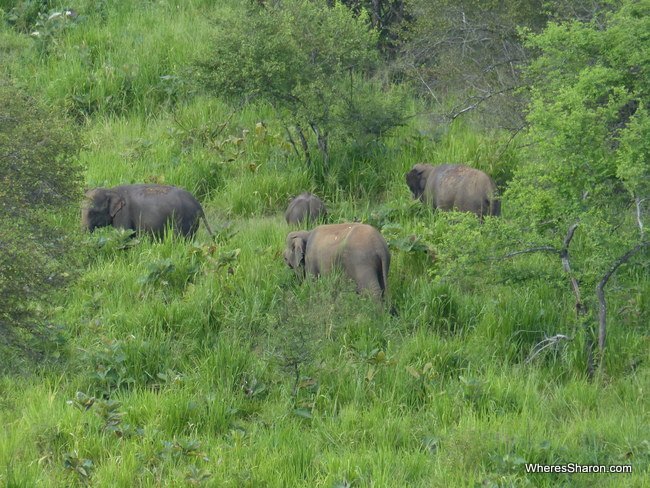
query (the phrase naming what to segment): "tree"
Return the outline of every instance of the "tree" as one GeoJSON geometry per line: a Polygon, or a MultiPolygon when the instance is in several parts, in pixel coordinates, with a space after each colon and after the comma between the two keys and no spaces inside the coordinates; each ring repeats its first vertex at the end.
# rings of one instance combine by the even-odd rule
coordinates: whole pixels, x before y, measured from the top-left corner
{"type": "Polygon", "coordinates": [[[246,6],[246,12],[238,11],[232,18],[224,19],[217,29],[209,58],[201,63],[207,84],[218,94],[229,97],[249,99],[259,97],[271,103],[286,122],[289,136],[295,148],[299,145],[309,166],[314,162],[309,132],[315,142],[324,167],[329,165],[331,140],[376,139],[401,121],[402,99],[390,95],[382,84],[371,80],[370,76],[378,62],[377,35],[364,16],[357,16],[343,4],[337,2],[330,8],[325,1],[287,0],[246,6]]]}
{"type": "Polygon", "coordinates": [[[528,116],[530,145],[523,164],[517,171],[505,196],[515,214],[542,235],[562,233],[578,220],[584,243],[580,250],[582,265],[577,271],[581,284],[596,288],[600,311],[599,348],[604,349],[604,287],[616,269],[649,249],[644,227],[650,191],[650,84],[650,1],[624,0],[617,10],[586,22],[551,23],[539,34],[530,36],[528,46],[540,53],[528,70],[531,100],[528,116]]]}
{"type": "Polygon", "coordinates": [[[399,57],[394,67],[416,86],[421,94],[446,111],[445,118],[451,120],[469,112],[485,115],[482,121],[484,127],[518,129],[523,125],[522,115],[525,99],[517,91],[521,86],[521,71],[529,59],[518,29],[523,26],[539,29],[544,21],[540,0],[485,1],[413,0],[409,8],[413,20],[404,33],[399,57]]]}
{"type": "MultiPolygon", "coordinates": [[[[378,48],[383,53],[389,55],[395,52],[400,29],[403,22],[411,20],[407,4],[407,0],[339,0],[348,7],[357,15],[367,12],[369,14],[372,27],[378,32],[378,48]]],[[[329,6],[334,6],[335,0],[328,0],[329,6]]]]}
{"type": "Polygon", "coordinates": [[[63,284],[68,273],[64,265],[69,243],[53,216],[77,207],[80,184],[80,168],[74,162],[74,156],[79,146],[72,129],[62,120],[6,81],[0,81],[0,148],[0,253],[0,345],[17,347],[25,352],[36,353],[44,344],[31,340],[46,338],[48,329],[40,312],[54,289],[63,284]]]}
{"type": "Polygon", "coordinates": [[[611,1],[605,0],[410,0],[401,18],[409,20],[401,26],[401,50],[392,68],[416,86],[423,97],[430,99],[445,110],[444,119],[451,120],[469,113],[477,114],[484,128],[502,128],[519,132],[525,124],[524,113],[528,100],[526,92],[520,89],[526,85],[521,73],[534,55],[524,44],[525,32],[540,32],[549,20],[564,21],[578,17],[585,21],[602,17],[611,1]]]}
{"type": "MultiPolygon", "coordinates": [[[[527,153],[532,162],[521,170],[530,174],[525,178],[548,197],[545,205],[534,212],[542,221],[568,214],[575,215],[596,207],[609,207],[608,203],[624,203],[626,199],[647,196],[650,161],[647,142],[650,134],[648,98],[650,94],[650,44],[645,33],[650,27],[650,3],[627,0],[618,11],[607,16],[605,27],[600,21],[551,24],[540,34],[530,36],[529,46],[540,51],[540,55],[531,65],[528,72],[531,88],[531,101],[528,118],[531,127],[530,136],[536,145],[527,153]]],[[[541,202],[526,198],[532,206],[541,202]]]]}

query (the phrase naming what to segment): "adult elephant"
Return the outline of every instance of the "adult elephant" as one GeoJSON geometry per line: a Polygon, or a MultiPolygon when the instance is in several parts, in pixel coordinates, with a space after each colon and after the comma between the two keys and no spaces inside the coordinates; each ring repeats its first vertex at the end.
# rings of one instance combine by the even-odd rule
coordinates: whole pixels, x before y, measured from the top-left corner
{"type": "Polygon", "coordinates": [[[384,297],[387,286],[387,279],[390,263],[390,254],[385,240],[378,230],[369,225],[358,223],[320,225],[310,231],[294,231],[287,235],[284,256],[285,262],[300,275],[308,274],[316,276],[329,274],[334,268],[339,268],[356,283],[358,292],[366,291],[378,298],[384,297]]]}
{"type": "Polygon", "coordinates": [[[299,224],[303,222],[313,222],[320,218],[324,217],[327,213],[326,207],[319,197],[309,192],[304,192],[291,200],[285,213],[285,218],[288,224],[292,225],[299,224]]]}
{"type": "Polygon", "coordinates": [[[127,229],[148,233],[156,237],[162,237],[167,226],[171,225],[175,233],[187,237],[193,237],[199,227],[199,218],[203,218],[208,232],[212,235],[201,205],[191,193],[181,188],[173,186],[149,184],[135,184],[133,185],[123,185],[112,188],[97,188],[89,190],[85,193],[86,200],[83,205],[81,218],[82,228],[91,232],[96,228],[111,225],[116,228],[127,229]]]}
{"type": "Polygon", "coordinates": [[[416,164],[406,175],[406,181],[414,197],[439,209],[445,211],[453,210],[473,212],[481,219],[486,215],[500,216],[500,201],[497,197],[497,188],[493,180],[483,171],[460,164],[446,164],[435,166],[428,164],[416,164]]]}

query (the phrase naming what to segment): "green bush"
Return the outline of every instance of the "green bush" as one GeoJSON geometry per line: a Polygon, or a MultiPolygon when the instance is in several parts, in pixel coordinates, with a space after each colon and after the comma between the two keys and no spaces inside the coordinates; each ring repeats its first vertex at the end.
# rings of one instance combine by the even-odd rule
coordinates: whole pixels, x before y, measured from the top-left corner
{"type": "Polygon", "coordinates": [[[80,170],[74,159],[80,140],[70,137],[71,129],[65,120],[48,110],[4,79],[0,84],[0,104],[3,108],[0,118],[0,173],[2,180],[0,191],[0,216],[3,223],[0,229],[0,330],[1,345],[13,344],[33,353],[42,350],[44,343],[31,343],[32,339],[49,337],[55,329],[44,321],[42,305],[48,300],[48,295],[66,282],[71,273],[67,260],[68,250],[72,245],[57,220],[76,209],[80,187],[80,170]]]}
{"type": "MultiPolygon", "coordinates": [[[[587,309],[584,319],[595,325],[602,298],[597,300],[595,290],[615,263],[630,249],[637,249],[627,265],[638,266],[650,250],[644,228],[648,216],[646,199],[650,188],[650,162],[647,142],[650,138],[649,109],[646,102],[650,96],[649,69],[650,63],[650,45],[646,34],[650,28],[650,3],[625,0],[611,12],[587,22],[550,23],[542,33],[528,37],[529,46],[539,51],[539,56],[531,65],[527,73],[531,86],[531,103],[528,115],[530,144],[505,193],[504,198],[530,241],[552,239],[557,250],[572,224],[579,222],[570,251],[571,268],[582,289],[583,301],[587,309]]],[[[615,276],[611,282],[626,286],[615,276]]],[[[601,350],[605,335],[600,330],[601,350]]]]}
{"type": "Polygon", "coordinates": [[[271,103],[287,126],[292,128],[290,138],[295,148],[303,153],[309,170],[319,182],[323,182],[335,158],[332,146],[339,140],[348,143],[356,140],[360,148],[382,136],[402,121],[404,102],[399,92],[369,79],[378,60],[376,49],[377,33],[371,29],[364,17],[356,17],[344,4],[336,2],[331,8],[324,2],[313,2],[302,0],[288,0],[262,5],[249,4],[223,19],[215,32],[211,50],[200,63],[205,82],[217,93],[239,99],[262,98],[271,103]]]}

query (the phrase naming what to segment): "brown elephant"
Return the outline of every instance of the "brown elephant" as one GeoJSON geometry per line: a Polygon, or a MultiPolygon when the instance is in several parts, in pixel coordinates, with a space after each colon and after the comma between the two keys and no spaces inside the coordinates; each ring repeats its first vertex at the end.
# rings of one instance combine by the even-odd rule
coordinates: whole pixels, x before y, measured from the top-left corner
{"type": "Polygon", "coordinates": [[[171,225],[175,233],[187,237],[193,237],[199,227],[199,218],[203,218],[208,232],[212,233],[200,204],[193,195],[184,189],[173,186],[147,184],[120,185],[111,189],[99,188],[88,190],[85,195],[86,199],[82,207],[81,221],[82,229],[92,232],[96,228],[111,225],[116,228],[127,229],[148,233],[156,237],[162,237],[167,226],[171,225]]]}
{"type": "Polygon", "coordinates": [[[487,215],[500,216],[500,201],[497,197],[497,188],[493,180],[483,171],[463,165],[455,164],[446,164],[435,166],[428,164],[416,164],[406,175],[406,181],[414,197],[443,211],[455,210],[475,213],[482,220],[483,216],[487,215]]]}
{"type": "Polygon", "coordinates": [[[292,225],[299,224],[303,222],[313,222],[326,216],[327,212],[325,205],[320,198],[313,194],[308,192],[304,192],[291,200],[285,213],[285,218],[288,224],[292,225]]]}
{"type": "Polygon", "coordinates": [[[369,225],[358,223],[320,225],[311,231],[294,231],[287,235],[284,257],[286,264],[300,275],[308,274],[316,276],[329,274],[336,266],[356,283],[358,292],[366,291],[378,298],[384,297],[387,286],[387,279],[390,263],[390,255],[386,241],[377,229],[369,225]]]}

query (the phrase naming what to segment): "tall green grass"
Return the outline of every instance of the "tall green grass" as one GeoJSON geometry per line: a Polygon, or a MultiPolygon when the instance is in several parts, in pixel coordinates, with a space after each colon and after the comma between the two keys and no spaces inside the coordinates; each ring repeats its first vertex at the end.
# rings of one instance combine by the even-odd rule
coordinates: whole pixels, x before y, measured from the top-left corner
{"type": "MultiPolygon", "coordinates": [[[[650,464],[647,348],[649,278],[642,270],[622,269],[608,291],[610,325],[605,371],[592,382],[585,377],[584,325],[575,318],[574,301],[557,255],[530,254],[504,259],[506,253],[535,245],[508,215],[479,224],[473,216],[435,213],[412,201],[403,176],[415,162],[464,162],[485,169],[503,186],[517,163],[517,150],[498,135],[480,134],[467,123],[440,128],[423,116],[396,130],[371,159],[346,159],[343,149],[329,177],[319,185],[285,137],[284,128],[270,107],[255,103],[240,107],[195,93],[187,78],[193,54],[209,38],[211,18],[237,3],[163,1],[139,4],[125,2],[79,3],[83,18],[57,36],[46,53],[12,30],[1,31],[13,52],[12,75],[77,118],[88,187],[148,181],[181,185],[199,196],[218,238],[211,240],[203,226],[192,242],[171,237],[159,243],[106,229],[78,237],[78,279],[50,312],[52,325],[63,327],[55,358],[0,382],[0,483],[10,486],[533,486],[645,486],[650,464]],[[327,200],[331,222],[362,220],[380,228],[392,247],[388,300],[382,307],[354,292],[354,286],[339,273],[302,282],[283,264],[282,253],[288,227],[281,216],[291,195],[310,189],[327,200]],[[633,464],[633,474],[525,475],[524,463],[633,464]],[[542,339],[561,333],[571,337],[531,357],[542,339]]],[[[586,243],[577,235],[571,249],[575,266],[589,266],[578,259],[586,243]]],[[[79,224],[62,220],[73,234],[79,224]]]]}

